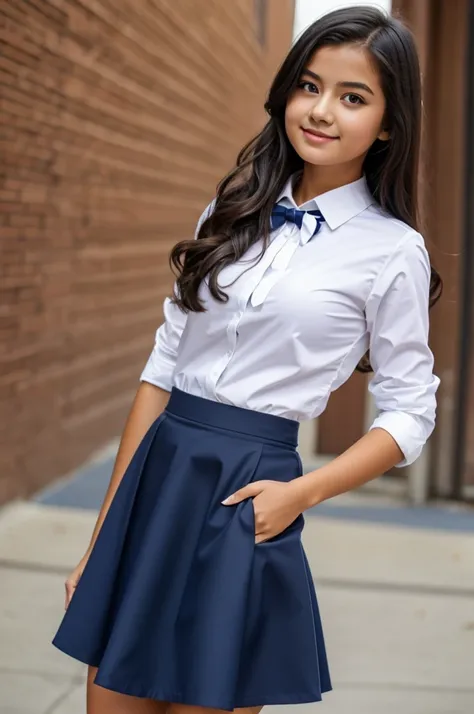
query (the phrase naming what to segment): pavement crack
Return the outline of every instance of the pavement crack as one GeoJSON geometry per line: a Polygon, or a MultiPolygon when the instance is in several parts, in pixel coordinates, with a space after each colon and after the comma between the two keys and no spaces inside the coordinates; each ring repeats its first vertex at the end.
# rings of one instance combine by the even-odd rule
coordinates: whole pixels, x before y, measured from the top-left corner
{"type": "MultiPolygon", "coordinates": [[[[358,580],[339,578],[321,577],[315,576],[315,585],[345,590],[357,590],[411,594],[421,594],[436,597],[443,597],[474,598],[474,589],[470,588],[464,589],[433,585],[386,582],[371,580],[358,580]]],[[[30,562],[0,559],[0,569],[30,572],[55,576],[68,576],[74,566],[59,566],[30,562]]]]}
{"type": "Polygon", "coordinates": [[[65,566],[57,566],[31,562],[12,560],[0,559],[0,569],[17,570],[31,572],[37,572],[42,574],[61,575],[67,575],[70,573],[74,566],[67,567],[65,566]]]}
{"type": "Polygon", "coordinates": [[[367,580],[361,581],[338,578],[316,577],[314,582],[317,587],[323,586],[347,590],[356,590],[373,591],[410,594],[420,594],[444,597],[474,598],[474,589],[466,589],[452,588],[444,586],[417,584],[409,584],[390,582],[373,581],[367,580]]]}
{"type": "Polygon", "coordinates": [[[419,684],[407,682],[372,682],[368,681],[350,682],[338,681],[333,679],[333,684],[334,690],[361,690],[386,691],[435,692],[439,694],[474,694],[474,687],[466,687],[460,686],[456,687],[435,685],[431,683],[423,684],[419,684]]]}

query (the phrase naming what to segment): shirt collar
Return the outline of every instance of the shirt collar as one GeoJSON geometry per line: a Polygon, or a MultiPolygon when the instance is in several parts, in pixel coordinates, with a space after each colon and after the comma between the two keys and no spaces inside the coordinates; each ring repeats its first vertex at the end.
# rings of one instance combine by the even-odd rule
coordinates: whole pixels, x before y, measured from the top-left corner
{"type": "Polygon", "coordinates": [[[311,199],[300,206],[296,205],[293,196],[293,185],[299,173],[295,173],[289,178],[276,202],[302,210],[320,210],[329,226],[333,231],[362,212],[369,206],[376,202],[368,187],[365,176],[355,181],[332,190],[311,199]]]}

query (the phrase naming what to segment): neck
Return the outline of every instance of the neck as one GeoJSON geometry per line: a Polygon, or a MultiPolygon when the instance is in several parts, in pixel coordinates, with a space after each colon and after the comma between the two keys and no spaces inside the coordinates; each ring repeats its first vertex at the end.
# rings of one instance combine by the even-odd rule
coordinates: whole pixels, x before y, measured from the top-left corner
{"type": "Polygon", "coordinates": [[[305,163],[303,172],[293,192],[294,200],[298,206],[302,205],[308,201],[322,194],[353,182],[361,178],[363,174],[361,166],[355,167],[349,167],[345,166],[342,171],[340,166],[321,166],[305,163]]]}

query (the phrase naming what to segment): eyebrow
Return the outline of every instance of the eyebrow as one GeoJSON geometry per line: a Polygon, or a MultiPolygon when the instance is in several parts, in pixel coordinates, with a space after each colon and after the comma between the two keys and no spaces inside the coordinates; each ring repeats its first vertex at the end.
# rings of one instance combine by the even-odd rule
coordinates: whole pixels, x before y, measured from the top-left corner
{"type": "MultiPolygon", "coordinates": [[[[346,88],[360,89],[361,90],[366,91],[374,96],[374,93],[369,86],[364,83],[348,81],[338,82],[337,85],[338,86],[346,88]]],[[[308,69],[304,69],[301,75],[308,75],[317,80],[318,81],[322,82],[321,77],[317,74],[308,69]]]]}

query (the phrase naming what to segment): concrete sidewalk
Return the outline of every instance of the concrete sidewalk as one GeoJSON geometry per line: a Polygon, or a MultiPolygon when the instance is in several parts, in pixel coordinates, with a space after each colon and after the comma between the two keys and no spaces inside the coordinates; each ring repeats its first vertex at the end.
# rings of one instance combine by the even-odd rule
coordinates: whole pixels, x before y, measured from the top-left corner
{"type": "MultiPolygon", "coordinates": [[[[316,514],[307,516],[304,541],[316,582],[324,623],[335,691],[327,695],[321,704],[291,707],[291,711],[337,714],[466,714],[474,711],[474,683],[471,676],[474,648],[474,533],[457,530],[440,530],[374,523],[316,514]]],[[[30,502],[10,505],[0,513],[0,714],[84,714],[84,667],[56,651],[50,643],[63,609],[63,579],[82,554],[95,521],[95,511],[44,505],[30,502]]],[[[269,714],[286,714],[290,707],[267,707],[269,714]]]]}

